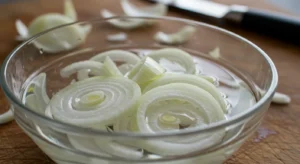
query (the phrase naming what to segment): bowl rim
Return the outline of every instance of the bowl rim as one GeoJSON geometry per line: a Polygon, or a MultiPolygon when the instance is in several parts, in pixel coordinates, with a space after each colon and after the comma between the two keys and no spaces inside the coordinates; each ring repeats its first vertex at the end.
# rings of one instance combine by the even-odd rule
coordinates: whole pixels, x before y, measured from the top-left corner
{"type": "Polygon", "coordinates": [[[181,18],[165,16],[156,17],[148,16],[139,17],[125,16],[114,16],[116,17],[104,18],[99,18],[91,19],[84,21],[78,21],[58,26],[44,31],[35,35],[26,41],[22,43],[18,46],[7,56],[2,65],[0,75],[1,86],[6,96],[13,104],[15,106],[25,111],[25,112],[39,121],[43,121],[50,126],[54,126],[76,134],[97,135],[103,136],[118,137],[143,138],[151,138],[170,137],[186,135],[191,135],[206,132],[212,132],[227,126],[232,125],[241,121],[256,113],[271,97],[275,92],[278,82],[278,76],[276,68],[272,60],[263,50],[253,43],[245,38],[228,30],[212,25],[202,22],[181,18]],[[24,105],[13,93],[9,88],[6,80],[6,76],[8,64],[15,54],[26,45],[31,42],[35,39],[42,35],[60,28],[76,24],[91,23],[96,23],[107,22],[116,19],[143,19],[160,20],[178,22],[191,25],[204,27],[221,32],[239,40],[249,45],[257,51],[264,59],[270,68],[272,80],[270,86],[264,96],[251,107],[243,112],[238,114],[231,117],[227,120],[223,120],[212,124],[207,127],[202,127],[173,132],[155,133],[133,133],[119,132],[109,133],[105,131],[81,127],[74,125],[51,119],[46,116],[33,111],[24,105]]]}

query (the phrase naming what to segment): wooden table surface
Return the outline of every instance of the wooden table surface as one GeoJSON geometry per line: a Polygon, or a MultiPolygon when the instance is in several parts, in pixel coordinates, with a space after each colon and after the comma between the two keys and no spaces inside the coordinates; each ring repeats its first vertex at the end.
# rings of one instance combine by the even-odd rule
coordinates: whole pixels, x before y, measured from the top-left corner
{"type": "MultiPolygon", "coordinates": [[[[300,48],[271,38],[266,37],[234,27],[224,27],[245,37],[252,41],[264,50],[272,59],[277,67],[280,81],[277,90],[291,95],[292,103],[286,106],[276,105],[271,106],[259,131],[242,146],[240,150],[229,159],[225,164],[293,164],[300,163],[300,85],[298,85],[300,78],[300,48]]],[[[4,4],[0,5],[0,60],[1,64],[4,59],[15,46],[20,44],[14,40],[16,33],[14,24],[16,19],[19,18],[27,24],[35,17],[41,14],[49,12],[62,12],[62,7],[63,1],[59,0],[27,0],[25,1],[19,1],[14,4],[4,4]]],[[[0,164],[48,164],[53,163],[21,130],[14,121],[0,126],[0,164]]],[[[100,9],[107,8],[120,13],[120,6],[118,0],[75,0],[75,4],[80,20],[98,17],[100,9]]],[[[220,2],[230,4],[234,3],[247,5],[252,7],[272,10],[287,13],[261,0],[219,0],[220,2]]],[[[0,95],[0,114],[10,107],[5,99],[3,92],[1,90],[0,95]]],[[[199,18],[188,16],[170,11],[167,15],[186,18],[201,21],[199,18]]],[[[137,3],[144,5],[148,3],[139,1],[137,3]]]]}

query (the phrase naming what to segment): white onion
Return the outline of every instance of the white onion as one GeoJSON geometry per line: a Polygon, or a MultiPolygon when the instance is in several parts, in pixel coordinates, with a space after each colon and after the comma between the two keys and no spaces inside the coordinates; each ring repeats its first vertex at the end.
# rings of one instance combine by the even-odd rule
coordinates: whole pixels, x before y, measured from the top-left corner
{"type": "Polygon", "coordinates": [[[201,77],[196,75],[184,74],[173,74],[169,73],[162,76],[162,77],[149,84],[143,91],[143,93],[145,93],[150,90],[157,87],[174,83],[185,83],[193,85],[198,87],[206,91],[211,94],[214,98],[219,104],[223,111],[225,112],[227,108],[226,105],[226,104],[219,90],[211,83],[201,77]]]}
{"type": "MultiPolygon", "coordinates": [[[[177,63],[185,69],[181,71],[184,73],[188,73],[192,74],[195,73],[196,70],[195,65],[193,61],[193,59],[191,55],[184,51],[176,48],[166,48],[154,51],[153,51],[148,54],[147,55],[159,63],[163,66],[161,62],[167,60],[174,63],[177,63]]],[[[166,66],[165,68],[167,69],[166,66]]]]}
{"type": "Polygon", "coordinates": [[[8,111],[0,115],[0,124],[3,124],[11,121],[15,118],[12,116],[14,116],[12,111],[10,108],[8,111]]]}
{"type": "MultiPolygon", "coordinates": [[[[210,93],[196,86],[183,83],[174,83],[157,87],[147,92],[140,98],[137,109],[137,122],[140,132],[147,133],[152,133],[163,132],[167,130],[172,131],[180,130],[178,126],[182,123],[184,124],[189,123],[188,128],[194,128],[208,125],[221,120],[225,119],[223,111],[218,103],[210,93]]],[[[189,153],[205,149],[216,144],[224,137],[222,132],[211,134],[204,134],[188,137],[181,141],[179,140],[158,141],[154,140],[144,140],[137,144],[142,147],[151,152],[163,155],[180,155],[184,153],[189,153]]]]}
{"type": "Polygon", "coordinates": [[[77,82],[61,90],[56,94],[53,97],[50,102],[51,113],[55,119],[65,122],[85,127],[100,128],[104,125],[113,124],[114,120],[121,116],[123,114],[132,111],[131,107],[135,104],[137,99],[141,94],[139,86],[134,82],[126,78],[122,77],[94,77],[81,81],[77,82]],[[83,106],[85,105],[81,103],[81,99],[87,96],[91,96],[92,103],[88,106],[83,106]],[[104,98],[101,99],[100,95],[104,94],[104,98]]]}

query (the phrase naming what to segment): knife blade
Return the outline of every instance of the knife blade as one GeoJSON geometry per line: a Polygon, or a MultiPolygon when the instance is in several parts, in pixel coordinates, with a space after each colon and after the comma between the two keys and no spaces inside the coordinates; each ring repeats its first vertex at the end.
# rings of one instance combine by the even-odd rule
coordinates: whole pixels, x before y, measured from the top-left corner
{"type": "Polygon", "coordinates": [[[300,45],[300,18],[298,18],[279,13],[264,10],[252,9],[246,6],[240,5],[226,5],[210,1],[202,0],[150,0],[154,2],[163,3],[167,5],[178,9],[187,11],[214,19],[228,22],[238,24],[242,27],[259,33],[295,43],[300,45]]]}

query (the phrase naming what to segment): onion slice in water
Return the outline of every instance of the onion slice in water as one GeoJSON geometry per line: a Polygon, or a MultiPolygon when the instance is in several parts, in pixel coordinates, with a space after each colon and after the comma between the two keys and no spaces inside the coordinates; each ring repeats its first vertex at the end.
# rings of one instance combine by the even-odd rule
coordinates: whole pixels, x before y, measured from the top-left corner
{"type": "MultiPolygon", "coordinates": [[[[180,125],[190,128],[195,128],[208,125],[215,122],[225,119],[225,116],[219,104],[211,94],[204,90],[194,85],[182,83],[174,83],[157,87],[145,93],[140,99],[137,106],[137,124],[141,133],[153,133],[169,131],[177,131],[181,129],[180,125]]],[[[224,135],[224,131],[212,133],[186,137],[184,141],[180,140],[165,140],[161,141],[149,140],[140,141],[138,145],[151,152],[163,155],[179,155],[186,154],[205,149],[218,143],[219,143],[224,135]]]]}
{"type": "Polygon", "coordinates": [[[214,98],[218,103],[224,112],[226,112],[227,109],[226,104],[219,90],[211,83],[205,79],[201,77],[196,75],[184,74],[177,74],[167,73],[160,78],[149,84],[143,91],[143,93],[145,93],[152,90],[154,88],[161,86],[168,85],[174,83],[184,83],[193,85],[198,87],[206,91],[214,97],[214,98]]]}
{"type": "Polygon", "coordinates": [[[133,64],[134,65],[140,61],[140,58],[136,55],[135,54],[128,51],[120,50],[109,50],[96,55],[89,60],[91,60],[101,62],[103,62],[108,55],[113,61],[120,62],[124,62],[129,64],[133,64]]]}
{"type": "Polygon", "coordinates": [[[102,75],[103,73],[103,64],[99,62],[95,61],[88,60],[86,61],[82,61],[73,63],[67,66],[60,71],[60,75],[65,78],[66,78],[75,73],[81,70],[92,70],[95,75],[102,75]]]}
{"type": "Polygon", "coordinates": [[[41,73],[32,79],[25,90],[25,93],[23,98],[22,101],[26,106],[38,113],[43,114],[44,114],[46,108],[50,100],[50,99],[47,94],[46,85],[46,73],[41,73]]]}
{"type": "Polygon", "coordinates": [[[133,105],[134,105],[141,94],[140,87],[136,83],[129,79],[122,77],[94,77],[81,81],[77,82],[64,88],[54,95],[50,102],[51,113],[52,113],[54,119],[84,127],[99,128],[103,127],[103,125],[108,125],[113,124],[115,120],[123,114],[128,112],[130,113],[133,105]]]}
{"type": "Polygon", "coordinates": [[[143,59],[126,75],[129,79],[131,79],[137,83],[141,88],[148,83],[156,79],[160,76],[165,72],[165,69],[160,66],[157,62],[149,57],[146,57],[143,59]]]}
{"type": "MultiPolygon", "coordinates": [[[[196,70],[194,62],[192,56],[186,52],[182,50],[175,48],[166,48],[154,51],[153,51],[148,54],[147,55],[156,61],[163,66],[163,63],[162,63],[164,59],[169,61],[172,62],[177,63],[185,69],[182,73],[187,73],[194,74],[196,70]]],[[[167,69],[169,68],[164,67],[167,69]]]]}

